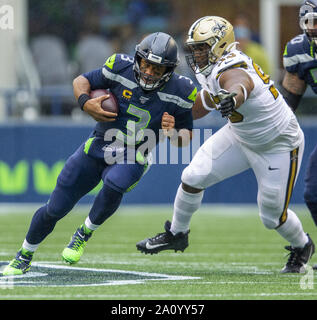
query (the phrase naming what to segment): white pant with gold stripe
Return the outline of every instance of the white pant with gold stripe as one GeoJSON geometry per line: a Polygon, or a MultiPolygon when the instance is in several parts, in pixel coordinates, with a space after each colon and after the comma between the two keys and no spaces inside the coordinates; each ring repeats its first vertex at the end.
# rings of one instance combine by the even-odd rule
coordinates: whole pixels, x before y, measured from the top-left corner
{"type": "MultiPolygon", "coordinates": [[[[206,141],[199,149],[193,158],[191,162],[185,169],[182,174],[182,182],[192,187],[199,189],[205,189],[217,183],[251,168],[256,176],[258,187],[257,203],[258,203],[260,217],[265,226],[270,229],[277,228],[285,222],[287,217],[287,210],[300,167],[304,149],[304,141],[295,149],[289,152],[271,153],[269,151],[263,152],[257,152],[248,148],[237,141],[227,125],[219,130],[206,141]]],[[[228,190],[228,193],[234,193],[236,190],[228,190]]],[[[241,188],[237,184],[236,189],[241,188]]],[[[239,183],[243,184],[243,180],[239,183]]]]}

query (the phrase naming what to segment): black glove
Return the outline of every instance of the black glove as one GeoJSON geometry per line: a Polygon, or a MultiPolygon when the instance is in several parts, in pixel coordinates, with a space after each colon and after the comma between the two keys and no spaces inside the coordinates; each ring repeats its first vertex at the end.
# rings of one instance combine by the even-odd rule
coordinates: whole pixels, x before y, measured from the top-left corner
{"type": "Polygon", "coordinates": [[[217,109],[221,112],[222,116],[227,118],[231,116],[233,111],[235,110],[236,101],[234,98],[237,94],[234,92],[231,93],[225,90],[220,90],[218,94],[218,96],[220,100],[220,107],[217,109]]]}

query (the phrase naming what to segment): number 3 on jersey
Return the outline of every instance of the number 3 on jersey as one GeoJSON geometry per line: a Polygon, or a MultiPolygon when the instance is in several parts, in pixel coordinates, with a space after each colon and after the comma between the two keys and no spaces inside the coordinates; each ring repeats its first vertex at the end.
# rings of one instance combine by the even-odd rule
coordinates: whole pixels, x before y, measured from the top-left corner
{"type": "Polygon", "coordinates": [[[134,145],[139,143],[142,139],[144,134],[144,130],[148,125],[150,121],[151,117],[149,111],[142,109],[131,104],[130,103],[127,113],[128,113],[140,119],[138,121],[128,120],[126,126],[127,130],[126,134],[120,130],[116,136],[116,138],[128,145],[134,145]]]}

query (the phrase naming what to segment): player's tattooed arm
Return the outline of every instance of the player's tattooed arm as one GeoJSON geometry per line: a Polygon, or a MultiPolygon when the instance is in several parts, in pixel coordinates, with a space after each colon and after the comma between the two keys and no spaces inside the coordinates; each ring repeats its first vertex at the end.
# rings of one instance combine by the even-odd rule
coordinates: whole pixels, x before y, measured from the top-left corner
{"type": "Polygon", "coordinates": [[[235,105],[234,109],[238,109],[245,101],[249,96],[254,87],[253,81],[249,75],[244,71],[239,69],[230,69],[222,73],[219,80],[220,87],[226,91],[230,93],[236,93],[235,100],[235,105]]]}
{"type": "Polygon", "coordinates": [[[299,95],[303,95],[306,89],[306,85],[305,81],[300,79],[296,73],[290,73],[286,71],[282,83],[282,85],[285,89],[293,94],[299,95]]]}
{"type": "Polygon", "coordinates": [[[286,71],[282,83],[281,92],[284,98],[287,103],[292,109],[293,111],[297,111],[296,110],[306,89],[307,85],[304,80],[300,79],[296,73],[290,73],[286,71]]]}
{"type": "Polygon", "coordinates": [[[197,95],[195,102],[192,108],[192,112],[193,118],[194,120],[199,119],[203,117],[209,113],[215,106],[214,102],[211,100],[210,96],[206,90],[201,90],[197,95]]]}

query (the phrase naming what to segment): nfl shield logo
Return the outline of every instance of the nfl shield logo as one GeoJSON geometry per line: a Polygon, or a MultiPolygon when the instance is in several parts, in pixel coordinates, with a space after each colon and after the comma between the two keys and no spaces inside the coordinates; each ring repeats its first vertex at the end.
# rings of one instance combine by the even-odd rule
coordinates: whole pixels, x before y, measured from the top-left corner
{"type": "Polygon", "coordinates": [[[144,97],[145,96],[140,96],[140,98],[139,99],[142,104],[146,103],[150,98],[144,97]]]}

